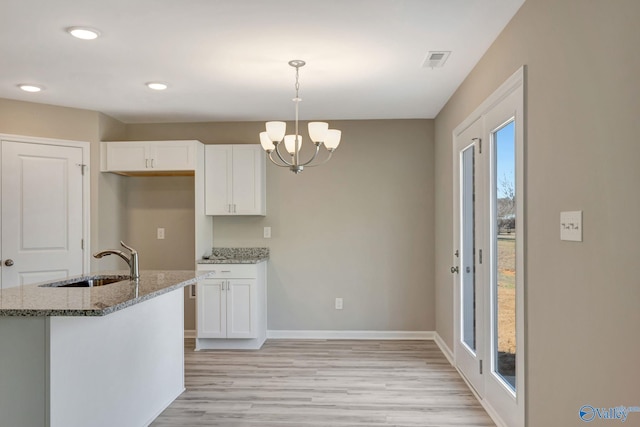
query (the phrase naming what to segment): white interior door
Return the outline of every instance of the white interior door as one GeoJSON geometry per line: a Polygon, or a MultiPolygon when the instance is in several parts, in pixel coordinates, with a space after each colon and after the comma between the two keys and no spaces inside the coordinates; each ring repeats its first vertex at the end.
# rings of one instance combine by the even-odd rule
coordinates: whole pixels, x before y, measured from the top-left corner
{"type": "Polygon", "coordinates": [[[83,184],[83,148],[75,146],[61,146],[2,139],[1,202],[1,224],[2,288],[62,278],[83,273],[84,267],[83,239],[84,235],[83,184]]]}
{"type": "Polygon", "coordinates": [[[492,416],[500,419],[498,424],[519,427],[524,425],[525,402],[524,301],[524,139],[523,92],[524,70],[520,69],[454,131],[454,246],[457,250],[452,271],[455,275],[454,308],[454,353],[456,366],[481,398],[481,402],[492,416]]]}

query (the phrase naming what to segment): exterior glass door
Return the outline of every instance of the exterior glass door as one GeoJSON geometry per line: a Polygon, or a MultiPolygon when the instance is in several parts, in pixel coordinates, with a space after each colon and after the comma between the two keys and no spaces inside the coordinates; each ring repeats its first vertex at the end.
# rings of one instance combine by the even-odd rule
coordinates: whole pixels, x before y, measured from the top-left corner
{"type": "Polygon", "coordinates": [[[454,265],[451,270],[454,275],[454,320],[455,324],[454,355],[456,366],[495,418],[501,418],[497,424],[519,427],[524,425],[525,400],[524,355],[524,227],[524,145],[523,92],[524,72],[522,68],[510,78],[467,119],[454,130],[454,265]]]}
{"type": "Polygon", "coordinates": [[[484,223],[483,202],[482,195],[485,187],[482,178],[484,170],[480,161],[482,159],[479,135],[483,123],[479,120],[464,131],[455,147],[456,165],[456,192],[455,199],[456,205],[455,230],[457,265],[451,269],[456,275],[456,307],[457,329],[455,349],[457,366],[468,381],[480,394],[483,389],[481,367],[483,356],[484,340],[483,319],[484,305],[482,301],[486,282],[480,261],[479,243],[483,238],[482,224],[484,223]]]}

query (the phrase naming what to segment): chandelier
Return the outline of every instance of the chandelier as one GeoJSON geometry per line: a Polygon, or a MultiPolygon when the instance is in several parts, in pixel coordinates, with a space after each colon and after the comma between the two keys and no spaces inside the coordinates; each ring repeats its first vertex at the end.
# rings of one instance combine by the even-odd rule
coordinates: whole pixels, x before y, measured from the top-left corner
{"type": "Polygon", "coordinates": [[[307,161],[301,161],[300,152],[302,145],[302,138],[299,132],[299,104],[302,100],[299,96],[299,68],[305,66],[305,61],[299,60],[292,60],[287,63],[296,69],[295,98],[291,99],[295,104],[295,134],[286,135],[286,123],[281,121],[272,121],[266,122],[266,131],[259,134],[261,144],[271,162],[280,167],[287,167],[293,172],[297,174],[303,171],[304,167],[312,167],[326,163],[340,143],[341,131],[328,128],[328,122],[308,122],[308,134],[315,147],[315,151],[307,161]],[[323,161],[314,163],[323,144],[329,155],[323,161]],[[281,153],[282,142],[284,142],[285,149],[290,157],[290,161],[286,161],[287,154],[281,153]],[[274,152],[277,157],[274,159],[274,152]]]}

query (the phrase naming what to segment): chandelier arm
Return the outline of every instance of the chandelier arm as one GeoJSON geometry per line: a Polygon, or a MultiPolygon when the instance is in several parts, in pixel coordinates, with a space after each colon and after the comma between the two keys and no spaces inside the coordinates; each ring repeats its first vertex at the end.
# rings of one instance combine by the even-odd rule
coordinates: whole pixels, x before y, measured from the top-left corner
{"type": "Polygon", "coordinates": [[[316,158],[319,152],[320,143],[316,143],[315,146],[315,152],[311,158],[306,162],[300,165],[303,166],[309,166],[316,158]]]}
{"type": "Polygon", "coordinates": [[[275,151],[278,157],[285,165],[290,166],[295,166],[295,163],[291,163],[286,161],[281,154],[279,150],[280,143],[276,143],[278,144],[275,144],[275,151]]]}
{"type": "Polygon", "coordinates": [[[273,155],[273,149],[271,152],[267,153],[267,156],[271,162],[277,166],[282,167],[290,167],[291,165],[286,163],[284,164],[281,163],[274,160],[273,155]]]}
{"type": "Polygon", "coordinates": [[[331,159],[332,155],[335,150],[329,150],[329,153],[327,158],[320,162],[312,165],[304,165],[308,167],[313,167],[322,165],[326,163],[331,159]]]}

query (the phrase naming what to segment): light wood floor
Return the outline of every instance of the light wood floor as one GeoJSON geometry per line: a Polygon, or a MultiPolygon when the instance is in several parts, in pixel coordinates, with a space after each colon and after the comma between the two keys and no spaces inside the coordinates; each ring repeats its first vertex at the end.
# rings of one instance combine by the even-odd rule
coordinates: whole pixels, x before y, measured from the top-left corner
{"type": "Polygon", "coordinates": [[[433,341],[375,341],[269,340],[260,351],[193,351],[194,340],[187,340],[185,347],[186,391],[159,416],[151,426],[248,426],[252,427],[407,426],[491,426],[495,425],[433,341]]]}

